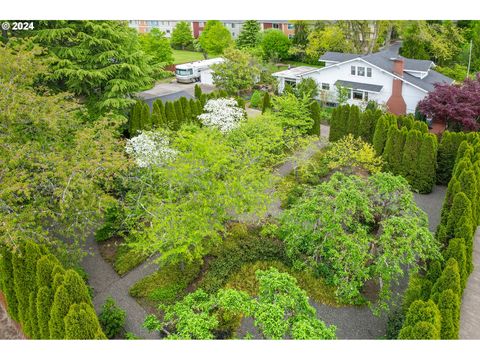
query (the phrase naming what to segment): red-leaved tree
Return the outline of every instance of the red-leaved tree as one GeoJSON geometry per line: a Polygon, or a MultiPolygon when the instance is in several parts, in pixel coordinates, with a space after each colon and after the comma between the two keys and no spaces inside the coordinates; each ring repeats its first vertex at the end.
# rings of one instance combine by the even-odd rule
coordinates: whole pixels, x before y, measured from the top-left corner
{"type": "Polygon", "coordinates": [[[418,107],[421,112],[435,120],[443,121],[452,124],[457,124],[464,130],[476,130],[479,128],[480,110],[480,72],[475,79],[467,79],[461,84],[454,84],[450,85],[444,84],[436,84],[434,91],[430,92],[425,99],[419,102],[418,107]]]}

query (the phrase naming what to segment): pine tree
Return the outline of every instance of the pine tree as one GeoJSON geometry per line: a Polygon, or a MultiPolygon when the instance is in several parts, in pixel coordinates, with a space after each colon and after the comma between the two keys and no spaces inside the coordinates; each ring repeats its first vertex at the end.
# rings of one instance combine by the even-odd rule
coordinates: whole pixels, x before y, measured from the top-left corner
{"type": "Polygon", "coordinates": [[[262,107],[262,114],[264,114],[267,110],[271,108],[271,101],[270,94],[267,92],[266,91],[263,98],[262,107]]]}
{"type": "Polygon", "coordinates": [[[260,23],[256,20],[247,20],[242,24],[242,29],[236,41],[239,48],[255,48],[259,43],[260,37],[260,23]]]}
{"type": "Polygon", "coordinates": [[[348,133],[354,135],[352,136],[357,137],[359,132],[360,120],[360,110],[357,106],[353,105],[350,107],[350,111],[348,117],[346,129],[346,134],[348,133]]]}
{"type": "Polygon", "coordinates": [[[468,279],[466,252],[465,240],[462,238],[454,238],[449,241],[448,247],[445,251],[443,255],[445,260],[452,258],[456,260],[459,268],[459,272],[461,281],[461,286],[463,290],[466,285],[467,277],[468,279]]]}
{"type": "Polygon", "coordinates": [[[40,339],[50,339],[50,331],[49,326],[50,314],[53,302],[53,294],[52,289],[47,286],[40,286],[38,292],[36,301],[39,336],[40,339]]]}
{"type": "Polygon", "coordinates": [[[64,285],[60,285],[55,293],[54,298],[51,309],[49,324],[50,338],[53,339],[64,339],[65,335],[65,328],[64,319],[68,312],[73,302],[68,291],[64,285]]]}
{"type": "Polygon", "coordinates": [[[175,111],[174,106],[172,102],[166,102],[165,106],[166,120],[167,127],[171,130],[174,130],[176,126],[177,122],[177,117],[175,111]]]}
{"type": "Polygon", "coordinates": [[[199,84],[196,84],[194,89],[194,93],[195,99],[200,99],[202,94],[202,90],[199,84]]]}
{"type": "Polygon", "coordinates": [[[438,307],[442,318],[441,325],[441,339],[445,340],[454,339],[458,339],[459,328],[460,318],[460,304],[459,295],[455,293],[450,289],[448,289],[439,294],[438,307]]]}
{"type": "Polygon", "coordinates": [[[436,175],[436,164],[437,142],[436,136],[432,134],[424,134],[420,148],[416,165],[416,173],[412,185],[414,189],[421,193],[430,193],[435,185],[436,175]]]}
{"type": "Polygon", "coordinates": [[[460,295],[461,293],[461,283],[459,271],[457,261],[453,258],[447,259],[447,261],[444,269],[441,276],[437,280],[432,289],[432,293],[431,298],[434,302],[438,304],[439,296],[442,292],[450,288],[455,294],[460,295]]]}
{"type": "Polygon", "coordinates": [[[311,116],[314,121],[314,123],[311,130],[310,130],[309,134],[312,135],[320,136],[320,129],[321,113],[321,109],[319,104],[318,101],[313,101],[311,105],[310,106],[310,112],[311,116]]]}
{"type": "Polygon", "coordinates": [[[409,183],[412,184],[416,173],[416,164],[419,153],[422,140],[422,134],[417,130],[410,130],[407,134],[405,142],[404,149],[402,156],[402,161],[401,165],[400,174],[401,175],[406,178],[409,183]]]}
{"type": "Polygon", "coordinates": [[[4,245],[0,245],[0,255],[2,258],[2,267],[0,270],[3,274],[2,279],[3,284],[2,286],[2,290],[5,296],[9,315],[13,319],[17,321],[19,320],[18,307],[18,302],[15,290],[14,274],[13,259],[14,256],[8,248],[4,245]]]}
{"type": "Polygon", "coordinates": [[[106,339],[106,337],[103,333],[96,314],[92,307],[84,303],[73,304],[70,308],[64,320],[65,332],[65,339],[80,340],[102,339],[106,339]]]}

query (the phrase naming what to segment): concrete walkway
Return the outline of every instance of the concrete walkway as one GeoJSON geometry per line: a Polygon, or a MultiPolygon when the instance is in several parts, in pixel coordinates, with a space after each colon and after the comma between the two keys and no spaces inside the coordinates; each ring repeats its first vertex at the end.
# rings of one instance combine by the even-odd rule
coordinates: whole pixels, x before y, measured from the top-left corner
{"type": "Polygon", "coordinates": [[[473,261],[474,267],[473,271],[470,275],[464,292],[461,307],[460,329],[459,338],[462,339],[471,339],[480,340],[480,227],[478,227],[475,234],[473,246],[473,261]]]}
{"type": "Polygon", "coordinates": [[[138,281],[156,271],[159,267],[148,261],[134,269],[122,277],[117,274],[111,265],[104,260],[100,254],[98,245],[92,234],[87,240],[86,246],[89,253],[82,261],[82,265],[89,276],[89,284],[93,287],[94,291],[93,302],[97,313],[100,313],[102,306],[107,298],[110,296],[114,299],[117,305],[126,311],[126,318],[125,331],[133,333],[143,339],[154,339],[159,337],[158,332],[150,333],[142,327],[142,325],[147,314],[145,310],[134,298],[129,295],[129,289],[138,281]]]}

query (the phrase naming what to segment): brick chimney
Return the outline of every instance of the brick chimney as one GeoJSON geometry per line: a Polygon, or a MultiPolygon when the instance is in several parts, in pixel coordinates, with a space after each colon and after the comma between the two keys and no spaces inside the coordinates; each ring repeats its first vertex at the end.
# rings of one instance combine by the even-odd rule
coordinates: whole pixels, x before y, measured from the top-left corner
{"type": "MultiPolygon", "coordinates": [[[[403,97],[402,93],[403,81],[394,77],[392,85],[392,93],[386,104],[390,112],[397,115],[402,115],[406,114],[406,104],[403,97]]],[[[399,77],[403,79],[404,69],[404,63],[403,59],[397,58],[393,58],[393,73],[399,77]]]]}

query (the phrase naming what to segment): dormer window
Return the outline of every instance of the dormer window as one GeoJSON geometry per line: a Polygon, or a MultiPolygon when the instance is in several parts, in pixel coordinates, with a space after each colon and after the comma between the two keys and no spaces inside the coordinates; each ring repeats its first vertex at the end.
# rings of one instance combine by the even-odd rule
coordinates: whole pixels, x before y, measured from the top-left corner
{"type": "Polygon", "coordinates": [[[367,77],[372,77],[372,68],[367,68],[367,77]]]}
{"type": "Polygon", "coordinates": [[[360,76],[365,76],[365,67],[357,67],[357,75],[360,76]]]}
{"type": "Polygon", "coordinates": [[[351,66],[351,75],[356,75],[356,67],[355,66],[351,66]]]}

